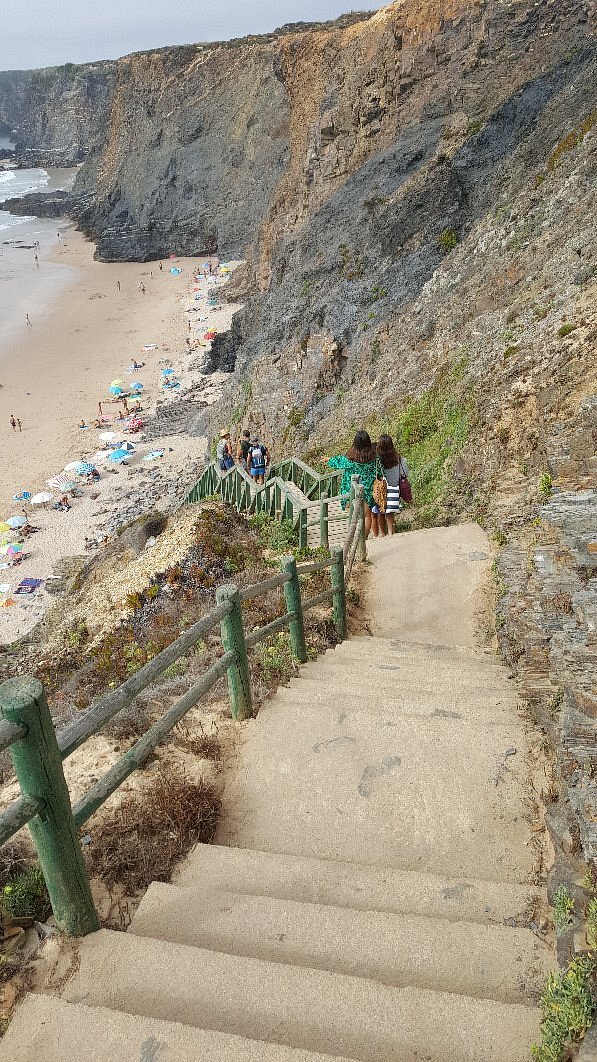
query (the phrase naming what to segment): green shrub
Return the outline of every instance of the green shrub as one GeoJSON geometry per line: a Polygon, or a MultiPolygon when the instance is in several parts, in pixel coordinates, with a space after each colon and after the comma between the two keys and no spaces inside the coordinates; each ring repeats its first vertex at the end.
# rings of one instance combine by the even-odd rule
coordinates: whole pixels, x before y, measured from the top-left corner
{"type": "Polygon", "coordinates": [[[561,326],[558,330],[558,336],[562,338],[568,335],[575,330],[577,326],[571,322],[567,322],[561,326]]]}
{"type": "Polygon", "coordinates": [[[448,252],[454,248],[455,248],[458,242],[458,237],[456,231],[452,228],[447,228],[441,232],[438,241],[439,245],[443,251],[448,252]]]}
{"type": "Polygon", "coordinates": [[[547,472],[543,472],[539,479],[538,486],[539,494],[542,500],[546,501],[549,499],[552,489],[552,476],[547,472]]]}
{"type": "Polygon", "coordinates": [[[165,679],[170,679],[180,677],[185,675],[190,665],[189,659],[182,655],[178,660],[174,661],[163,673],[162,677],[165,679]]]}
{"type": "Polygon", "coordinates": [[[40,866],[34,866],[23,873],[9,880],[2,890],[0,904],[8,916],[15,918],[31,917],[39,921],[45,921],[51,910],[48,896],[42,872],[40,866]]]}
{"type": "Polygon", "coordinates": [[[571,923],[572,917],[574,910],[574,900],[564,885],[560,885],[556,891],[553,904],[554,920],[557,929],[561,930],[568,927],[571,923]]]}
{"type": "Polygon", "coordinates": [[[595,1008],[591,992],[591,981],[596,970],[593,957],[579,957],[571,960],[567,967],[557,974],[549,976],[540,1001],[542,1019],[541,1024],[541,1043],[532,1047],[532,1057],[538,1062],[563,1062],[566,1049],[573,1044],[580,1042],[593,1021],[595,1008]]]}
{"type": "Polygon", "coordinates": [[[270,682],[276,679],[285,681],[292,675],[295,669],[292,656],[289,632],[282,631],[257,644],[255,648],[256,655],[261,665],[266,682],[270,682]]]}
{"type": "Polygon", "coordinates": [[[279,520],[265,513],[258,513],[250,517],[250,523],[253,528],[258,531],[260,541],[262,548],[270,550],[277,554],[287,553],[298,546],[298,537],[291,521],[287,520],[279,520]]]}

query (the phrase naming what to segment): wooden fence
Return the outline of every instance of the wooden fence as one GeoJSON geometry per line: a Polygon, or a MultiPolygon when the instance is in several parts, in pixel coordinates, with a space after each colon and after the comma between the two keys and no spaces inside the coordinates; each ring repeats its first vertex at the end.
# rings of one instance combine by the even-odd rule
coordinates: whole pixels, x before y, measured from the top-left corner
{"type": "MultiPolygon", "coordinates": [[[[0,686],[0,750],[9,749],[22,795],[0,814],[0,845],[28,824],[40,862],[58,929],[79,937],[100,928],[78,837],[78,831],[132,772],[139,768],[162,740],[225,674],[227,678],[232,717],[239,720],[250,716],[253,709],[248,654],[251,648],[276,632],[289,628],[292,651],[296,661],[306,662],[304,613],[319,605],[331,603],[338,638],[346,637],[346,585],[356,558],[365,556],[364,507],[363,487],[354,481],[349,499],[348,526],[344,546],[324,558],[298,567],[293,556],[284,559],[280,573],[242,590],[231,584],[217,589],[215,607],[117,689],[101,699],[67,727],[55,732],[42,683],[27,677],[12,678],[0,686]],[[201,677],[89,790],[83,798],[72,808],[62,762],[93,735],[97,733],[206,634],[219,625],[223,654],[201,677]],[[244,633],[242,603],[279,587],[283,588],[286,607],[285,614],[249,634],[244,633]],[[304,600],[299,576],[330,569],[330,588],[304,600]]],[[[235,485],[222,491],[233,490],[236,502],[262,495],[240,469],[234,479],[226,477],[221,481],[235,485]]],[[[275,475],[268,484],[270,497],[284,498],[275,475]]],[[[319,495],[325,506],[320,483],[304,481],[306,487],[319,495]]],[[[210,493],[211,471],[207,468],[201,490],[210,493]]],[[[294,461],[296,475],[305,467],[294,461]]]]}

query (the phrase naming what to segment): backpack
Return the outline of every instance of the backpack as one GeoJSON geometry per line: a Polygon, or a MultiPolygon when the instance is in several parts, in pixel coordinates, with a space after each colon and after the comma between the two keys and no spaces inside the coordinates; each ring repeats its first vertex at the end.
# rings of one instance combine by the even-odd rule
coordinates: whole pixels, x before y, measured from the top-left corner
{"type": "Polygon", "coordinates": [[[249,452],[251,459],[251,470],[257,472],[265,471],[265,457],[263,447],[259,445],[260,446],[251,446],[249,452]]]}

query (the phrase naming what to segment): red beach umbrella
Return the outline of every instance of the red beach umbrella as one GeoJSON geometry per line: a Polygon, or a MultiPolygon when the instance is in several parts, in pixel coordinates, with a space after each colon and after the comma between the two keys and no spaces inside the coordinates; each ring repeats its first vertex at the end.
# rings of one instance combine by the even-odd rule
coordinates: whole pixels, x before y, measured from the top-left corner
{"type": "Polygon", "coordinates": [[[217,331],[209,331],[204,335],[204,339],[209,341],[214,340],[217,336],[218,335],[217,331]]]}

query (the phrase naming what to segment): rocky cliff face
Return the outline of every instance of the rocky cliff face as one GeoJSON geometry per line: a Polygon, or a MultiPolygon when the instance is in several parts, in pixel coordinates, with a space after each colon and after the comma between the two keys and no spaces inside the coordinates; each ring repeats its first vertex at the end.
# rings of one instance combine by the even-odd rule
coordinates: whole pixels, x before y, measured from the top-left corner
{"type": "Polygon", "coordinates": [[[33,73],[27,71],[0,71],[0,134],[5,135],[17,130],[20,124],[26,103],[28,88],[33,73]]]}

